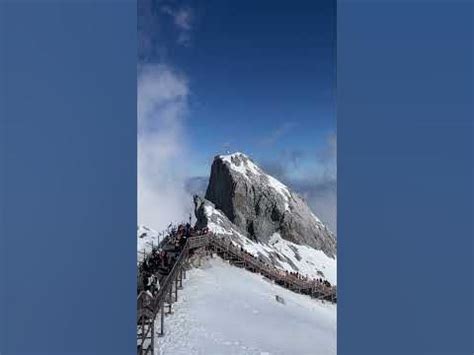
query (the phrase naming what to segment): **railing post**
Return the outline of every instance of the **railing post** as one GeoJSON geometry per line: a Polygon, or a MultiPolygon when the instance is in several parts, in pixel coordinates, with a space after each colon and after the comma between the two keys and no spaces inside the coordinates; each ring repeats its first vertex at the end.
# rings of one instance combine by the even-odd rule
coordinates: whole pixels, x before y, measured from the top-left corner
{"type": "Polygon", "coordinates": [[[164,334],[164,302],[162,302],[161,305],[161,314],[160,319],[161,317],[160,331],[160,335],[163,336],[164,334]]]}
{"type": "Polygon", "coordinates": [[[141,328],[140,337],[139,354],[142,355],[144,349],[143,349],[145,342],[145,317],[142,316],[141,318],[141,322],[140,327],[141,328]]]}
{"type": "Polygon", "coordinates": [[[151,354],[154,354],[154,341],[155,331],[154,322],[154,318],[150,320],[151,322],[151,326],[150,343],[149,349],[151,350],[151,354]]]}
{"type": "Polygon", "coordinates": [[[169,289],[169,298],[168,302],[169,306],[169,312],[167,313],[171,314],[172,310],[172,282],[169,289]]]}
{"type": "Polygon", "coordinates": [[[175,284],[175,300],[177,303],[178,299],[178,275],[176,275],[175,284]]]}

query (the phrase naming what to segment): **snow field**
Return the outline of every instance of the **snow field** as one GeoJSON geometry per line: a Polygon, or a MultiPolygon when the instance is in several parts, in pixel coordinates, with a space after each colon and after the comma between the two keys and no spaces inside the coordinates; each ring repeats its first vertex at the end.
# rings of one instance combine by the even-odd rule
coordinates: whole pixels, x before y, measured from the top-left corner
{"type": "Polygon", "coordinates": [[[228,354],[257,355],[317,355],[336,354],[336,339],[337,305],[321,302],[304,295],[300,295],[273,284],[259,275],[230,265],[218,257],[209,260],[200,268],[190,270],[182,288],[178,294],[178,302],[173,305],[173,314],[165,318],[165,337],[156,338],[155,353],[165,355],[191,355],[195,354],[224,355],[228,354]],[[276,295],[284,298],[285,305],[276,301],[276,295]]]}

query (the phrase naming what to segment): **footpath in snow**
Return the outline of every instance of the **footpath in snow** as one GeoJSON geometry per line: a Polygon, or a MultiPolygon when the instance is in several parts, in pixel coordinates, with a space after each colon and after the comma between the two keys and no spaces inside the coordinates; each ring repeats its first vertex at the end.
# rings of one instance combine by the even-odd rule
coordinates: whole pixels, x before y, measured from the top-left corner
{"type": "Polygon", "coordinates": [[[337,306],[312,299],[307,296],[294,293],[265,280],[262,276],[230,265],[221,259],[216,257],[203,263],[203,267],[190,270],[183,285],[184,289],[178,292],[178,302],[173,305],[173,314],[165,318],[165,337],[157,337],[155,349],[157,354],[168,355],[191,355],[196,354],[215,355],[232,354],[253,355],[319,355],[336,354],[336,336],[337,306]],[[275,301],[276,294],[284,298],[285,304],[275,301]]]}

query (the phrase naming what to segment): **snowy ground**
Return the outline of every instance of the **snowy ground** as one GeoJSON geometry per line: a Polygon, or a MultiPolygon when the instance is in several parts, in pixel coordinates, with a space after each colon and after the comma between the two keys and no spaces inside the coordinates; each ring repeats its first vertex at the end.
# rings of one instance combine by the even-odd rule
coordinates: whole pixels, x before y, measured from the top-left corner
{"type": "Polygon", "coordinates": [[[230,265],[218,257],[207,262],[200,268],[191,270],[184,282],[184,289],[178,292],[178,301],[174,306],[173,314],[165,318],[165,337],[157,338],[156,353],[166,355],[191,355],[195,354],[218,355],[236,354],[249,355],[316,355],[336,354],[336,329],[337,309],[336,305],[314,300],[306,296],[297,294],[266,281],[259,275],[230,265]],[[281,304],[274,299],[276,295],[283,297],[286,304],[281,304]]]}

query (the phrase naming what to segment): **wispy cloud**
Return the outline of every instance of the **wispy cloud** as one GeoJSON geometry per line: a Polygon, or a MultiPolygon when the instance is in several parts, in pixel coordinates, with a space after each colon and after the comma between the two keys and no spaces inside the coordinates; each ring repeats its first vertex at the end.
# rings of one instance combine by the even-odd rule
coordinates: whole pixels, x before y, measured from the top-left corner
{"type": "Polygon", "coordinates": [[[185,116],[188,110],[188,100],[189,90],[186,78],[164,65],[146,65],[139,68],[138,74],[137,91],[138,160],[138,222],[159,230],[163,229],[172,221],[182,220],[187,218],[192,210],[192,201],[186,190],[187,173],[185,163],[188,156],[185,135],[185,116]]]}
{"type": "Polygon", "coordinates": [[[318,217],[326,223],[333,232],[337,233],[337,144],[336,133],[333,132],[327,135],[325,143],[320,150],[311,152],[295,150],[284,150],[273,160],[265,161],[261,163],[263,169],[280,180],[285,183],[302,196],[318,217]],[[297,170],[298,174],[294,174],[297,170]]]}
{"type": "Polygon", "coordinates": [[[322,220],[326,222],[333,231],[337,234],[337,137],[336,132],[331,132],[326,138],[325,144],[320,150],[316,151],[315,157],[317,169],[299,184],[299,191],[307,201],[311,208],[319,215],[322,220]]]}
{"type": "Polygon", "coordinates": [[[172,12],[173,19],[174,17],[174,22],[177,27],[182,30],[191,30],[192,26],[192,20],[193,16],[192,12],[190,8],[181,8],[173,13],[172,12]]]}
{"type": "Polygon", "coordinates": [[[285,135],[291,131],[296,125],[296,123],[292,122],[286,122],[276,128],[272,131],[271,131],[269,135],[260,140],[260,144],[264,146],[273,146],[280,139],[285,135]]]}
{"type": "Polygon", "coordinates": [[[193,28],[194,19],[195,15],[191,8],[186,6],[180,7],[173,7],[170,5],[165,5],[161,7],[161,11],[166,14],[170,16],[177,31],[177,43],[181,45],[186,46],[190,45],[191,37],[191,32],[193,28]]]}
{"type": "Polygon", "coordinates": [[[301,181],[297,181],[293,183],[295,189],[305,200],[318,217],[335,233],[337,233],[337,181],[335,178],[328,177],[324,178],[308,179],[301,181]]]}
{"type": "Polygon", "coordinates": [[[335,165],[337,156],[337,136],[335,132],[331,132],[326,139],[326,144],[316,153],[319,161],[330,165],[331,169],[335,169],[335,165]]]}
{"type": "Polygon", "coordinates": [[[188,176],[187,166],[191,160],[186,139],[187,135],[185,122],[189,107],[189,84],[185,75],[176,71],[170,54],[176,45],[189,46],[193,29],[195,16],[192,8],[167,0],[138,0],[138,54],[139,64],[137,74],[137,108],[138,152],[138,222],[159,230],[164,229],[171,221],[175,222],[187,218],[192,211],[192,199],[186,189],[186,183],[188,176]]]}
{"type": "Polygon", "coordinates": [[[175,45],[189,47],[192,42],[192,34],[195,26],[196,18],[195,11],[189,6],[180,4],[179,5],[172,1],[164,0],[137,0],[137,11],[138,21],[137,25],[138,43],[138,58],[140,62],[157,63],[169,62],[171,50],[175,45]]]}
{"type": "Polygon", "coordinates": [[[156,10],[154,0],[137,0],[137,24],[138,46],[138,60],[143,61],[156,60],[157,58],[162,59],[165,51],[164,39],[162,34],[163,30],[163,25],[160,17],[161,13],[156,10]]]}

